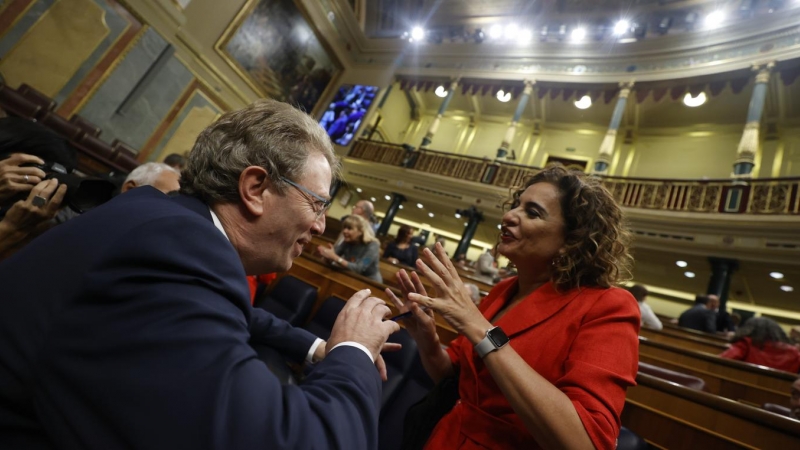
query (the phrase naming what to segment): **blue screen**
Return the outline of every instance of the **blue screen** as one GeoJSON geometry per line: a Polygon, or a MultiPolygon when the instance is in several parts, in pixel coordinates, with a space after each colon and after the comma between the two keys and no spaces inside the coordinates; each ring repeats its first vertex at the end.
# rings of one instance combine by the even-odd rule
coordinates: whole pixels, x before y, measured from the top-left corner
{"type": "Polygon", "coordinates": [[[320,122],[321,126],[326,130],[332,141],[338,145],[345,146],[349,144],[355,135],[370,106],[374,100],[378,90],[377,86],[351,85],[341,85],[333,101],[325,111],[320,122]]]}

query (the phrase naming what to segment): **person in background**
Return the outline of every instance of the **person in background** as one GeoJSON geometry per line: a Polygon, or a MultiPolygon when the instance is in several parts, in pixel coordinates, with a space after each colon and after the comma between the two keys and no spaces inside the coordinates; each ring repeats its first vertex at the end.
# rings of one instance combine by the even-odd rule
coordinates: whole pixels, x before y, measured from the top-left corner
{"type": "Polygon", "coordinates": [[[121,188],[122,193],[139,186],[152,186],[166,194],[180,190],[180,172],[172,167],[164,163],[148,162],[136,167],[126,178],[121,188]]]}
{"type": "MultiPolygon", "coordinates": [[[[356,215],[361,217],[365,219],[370,225],[373,230],[373,232],[376,231],[379,224],[374,214],[374,206],[372,202],[368,200],[358,200],[351,210],[351,215],[356,215]]],[[[348,216],[341,217],[341,221],[344,221],[348,216]]]]}
{"type": "Polygon", "coordinates": [[[337,245],[318,246],[318,252],[325,258],[335,264],[382,283],[382,277],[379,267],[380,245],[369,224],[362,216],[350,215],[342,223],[343,242],[337,245]]]}
{"type": "MultiPolygon", "coordinates": [[[[397,272],[404,296],[401,301],[386,291],[401,312],[413,312],[403,323],[416,342],[424,368],[435,382],[456,376],[460,398],[433,428],[425,449],[538,449],[615,448],[627,387],[634,385],[638,367],[639,310],[632,295],[614,285],[627,273],[630,262],[627,246],[629,238],[620,208],[598,179],[585,177],[583,173],[552,165],[527,180],[524,186],[516,190],[502,219],[499,252],[516,265],[519,275],[500,282],[476,307],[453,265],[439,244],[433,252],[424,249],[416,267],[436,288],[437,293],[427,293],[416,273],[397,272]],[[446,321],[461,335],[443,349],[435,328],[434,312],[446,321]]],[[[410,432],[423,429],[415,425],[410,432]]]]}
{"type": "Polygon", "coordinates": [[[663,325],[650,306],[644,301],[649,293],[645,286],[637,284],[634,285],[627,288],[627,289],[637,301],[639,306],[641,317],[641,325],[644,327],[659,330],[663,329],[663,325]]]}
{"type": "Polygon", "coordinates": [[[733,359],[795,373],[800,372],[800,350],[790,344],[785,333],[778,323],[771,319],[763,317],[752,317],[738,329],[733,338],[731,347],[719,355],[724,358],[733,359]]]}
{"type": "Polygon", "coordinates": [[[679,316],[678,323],[679,326],[709,333],[716,333],[717,328],[716,323],[716,310],[719,305],[719,299],[716,295],[710,294],[708,295],[697,295],[695,301],[695,305],[691,308],[685,311],[679,316]]]}
{"type": "Polygon", "coordinates": [[[791,388],[790,405],[790,411],[791,417],[797,420],[800,420],[800,376],[793,383],[791,388]]]}
{"type": "Polygon", "coordinates": [[[169,155],[164,159],[163,163],[169,166],[178,171],[178,173],[183,170],[186,164],[186,158],[182,155],[174,153],[169,155]]]}
{"type": "Polygon", "coordinates": [[[389,260],[393,264],[401,264],[413,267],[418,259],[418,247],[411,242],[413,235],[413,228],[407,225],[401,225],[399,229],[395,240],[391,241],[387,244],[382,257],[389,260]]]}

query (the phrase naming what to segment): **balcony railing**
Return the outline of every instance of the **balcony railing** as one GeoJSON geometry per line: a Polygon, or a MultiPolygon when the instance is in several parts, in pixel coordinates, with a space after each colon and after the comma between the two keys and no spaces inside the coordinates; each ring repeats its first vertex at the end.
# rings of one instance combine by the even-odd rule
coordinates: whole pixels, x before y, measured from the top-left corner
{"type": "MultiPolygon", "coordinates": [[[[603,177],[603,182],[622,206],[633,208],[706,213],[773,214],[791,215],[800,213],[800,178],[732,180],[691,180],[603,177]]],[[[363,140],[358,140],[350,152],[349,157],[378,163],[405,167],[410,169],[458,179],[506,188],[522,185],[525,179],[538,172],[540,168],[421,149],[413,151],[399,145],[363,140]]]]}

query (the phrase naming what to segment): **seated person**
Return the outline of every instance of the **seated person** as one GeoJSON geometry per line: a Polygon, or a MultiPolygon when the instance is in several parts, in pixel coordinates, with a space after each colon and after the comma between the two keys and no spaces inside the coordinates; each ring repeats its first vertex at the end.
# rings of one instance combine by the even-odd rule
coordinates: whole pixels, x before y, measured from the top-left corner
{"type": "Polygon", "coordinates": [[[678,322],[679,326],[709,333],[716,333],[717,328],[716,321],[716,310],[719,305],[719,297],[715,295],[712,294],[708,295],[697,295],[694,306],[688,310],[684,311],[679,317],[678,322]]]}
{"type": "Polygon", "coordinates": [[[123,184],[121,190],[122,193],[139,186],[152,186],[165,193],[174,192],[180,190],[180,172],[164,163],[148,162],[137,167],[128,175],[123,184]]]}
{"type": "Polygon", "coordinates": [[[379,267],[380,245],[372,230],[372,228],[367,220],[360,216],[354,214],[347,217],[342,223],[343,242],[334,247],[331,243],[327,246],[318,246],[318,250],[321,255],[334,263],[381,283],[383,282],[379,267]]]}
{"type": "Polygon", "coordinates": [[[499,270],[496,266],[495,258],[494,253],[495,249],[488,249],[478,257],[477,262],[477,272],[481,275],[487,276],[493,278],[499,275],[499,270]]]}
{"type": "Polygon", "coordinates": [[[772,319],[761,317],[753,317],[740,327],[734,336],[731,347],[719,355],[724,358],[733,359],[795,373],[800,372],[800,351],[790,343],[783,329],[772,319]]]}
{"type": "Polygon", "coordinates": [[[387,259],[394,264],[402,264],[408,266],[414,267],[415,263],[418,258],[418,247],[411,242],[413,235],[413,228],[407,225],[402,225],[399,229],[396,239],[388,243],[382,257],[387,259]]]}
{"type": "Polygon", "coordinates": [[[649,292],[643,285],[636,284],[626,289],[631,293],[638,303],[641,315],[641,326],[658,330],[662,329],[663,325],[649,305],[644,302],[649,292]]]}
{"type": "Polygon", "coordinates": [[[178,154],[174,153],[169,155],[164,159],[163,163],[172,168],[178,170],[178,174],[185,167],[186,161],[185,156],[178,154]]]}

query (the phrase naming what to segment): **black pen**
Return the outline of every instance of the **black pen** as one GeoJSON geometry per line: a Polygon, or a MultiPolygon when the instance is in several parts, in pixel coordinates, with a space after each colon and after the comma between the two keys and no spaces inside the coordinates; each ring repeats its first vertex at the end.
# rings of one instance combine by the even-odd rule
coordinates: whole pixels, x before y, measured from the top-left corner
{"type": "MultiPolygon", "coordinates": [[[[406,312],[390,318],[390,320],[395,321],[402,320],[412,315],[414,313],[411,311],[407,311],[409,312],[406,312]]],[[[427,307],[422,307],[423,312],[427,311],[427,307]]]]}

